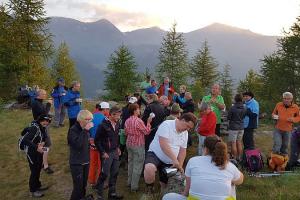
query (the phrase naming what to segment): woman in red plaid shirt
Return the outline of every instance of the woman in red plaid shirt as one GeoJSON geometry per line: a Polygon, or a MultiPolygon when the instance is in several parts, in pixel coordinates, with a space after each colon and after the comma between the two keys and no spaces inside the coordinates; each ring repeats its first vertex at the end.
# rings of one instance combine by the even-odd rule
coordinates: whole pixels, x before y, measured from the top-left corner
{"type": "Polygon", "coordinates": [[[143,167],[145,156],[145,141],[144,136],[149,134],[151,130],[151,125],[152,117],[149,117],[147,121],[147,125],[145,126],[144,122],[139,118],[140,114],[140,109],[138,104],[134,103],[129,105],[128,109],[130,116],[125,123],[125,134],[127,135],[127,139],[126,144],[128,152],[128,181],[127,183],[130,188],[131,186],[131,191],[135,192],[138,190],[138,186],[139,180],[143,167]]]}

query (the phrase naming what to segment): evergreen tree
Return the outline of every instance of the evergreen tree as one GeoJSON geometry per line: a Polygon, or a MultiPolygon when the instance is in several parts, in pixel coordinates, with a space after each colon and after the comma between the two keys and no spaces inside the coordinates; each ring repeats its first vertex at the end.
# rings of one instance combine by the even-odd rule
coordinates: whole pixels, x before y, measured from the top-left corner
{"type": "Polygon", "coordinates": [[[72,60],[69,54],[69,49],[66,43],[64,42],[62,43],[61,43],[58,49],[57,54],[54,60],[54,63],[52,69],[52,74],[53,80],[57,80],[56,79],[61,77],[64,78],[65,82],[65,83],[67,86],[71,85],[72,81],[77,80],[79,80],[79,75],[76,69],[74,61],[72,60]]]}
{"type": "Polygon", "coordinates": [[[230,65],[226,64],[223,69],[223,71],[221,74],[219,83],[221,88],[221,95],[222,95],[227,109],[229,109],[230,108],[232,104],[233,90],[233,80],[230,73],[230,65]]]}
{"type": "Polygon", "coordinates": [[[192,63],[191,61],[190,66],[191,77],[194,83],[195,82],[200,82],[202,86],[203,86],[205,91],[209,90],[210,87],[216,82],[218,75],[217,66],[218,66],[215,60],[210,54],[209,46],[208,45],[207,41],[205,41],[202,47],[196,54],[192,59],[192,63]]]}
{"type": "Polygon", "coordinates": [[[175,88],[177,88],[182,84],[186,84],[186,79],[188,71],[187,70],[187,57],[188,53],[187,53],[185,41],[182,33],[177,33],[176,28],[176,24],[174,24],[170,30],[163,39],[162,45],[159,51],[159,63],[156,67],[157,76],[161,82],[165,76],[168,76],[173,83],[175,88]]]}
{"type": "Polygon", "coordinates": [[[52,44],[51,35],[48,31],[47,26],[50,18],[45,17],[46,13],[44,9],[44,0],[9,0],[8,7],[9,14],[13,19],[10,42],[13,49],[17,50],[18,59],[16,59],[18,68],[17,77],[18,75],[18,84],[37,84],[45,88],[50,87],[51,82],[47,65],[48,58],[51,56],[52,50],[52,44]],[[43,79],[43,83],[39,81],[43,79]]]}
{"type": "Polygon", "coordinates": [[[126,46],[123,45],[111,55],[108,63],[107,70],[104,72],[106,76],[105,83],[105,89],[108,90],[108,98],[116,100],[123,100],[125,95],[127,95],[135,90],[137,79],[136,64],[133,56],[130,52],[126,46]]]}
{"type": "Polygon", "coordinates": [[[246,75],[246,77],[244,80],[240,80],[237,90],[240,93],[247,92],[245,91],[250,91],[254,93],[256,95],[260,93],[263,84],[262,81],[262,77],[256,72],[252,69],[250,69],[246,75]]]}

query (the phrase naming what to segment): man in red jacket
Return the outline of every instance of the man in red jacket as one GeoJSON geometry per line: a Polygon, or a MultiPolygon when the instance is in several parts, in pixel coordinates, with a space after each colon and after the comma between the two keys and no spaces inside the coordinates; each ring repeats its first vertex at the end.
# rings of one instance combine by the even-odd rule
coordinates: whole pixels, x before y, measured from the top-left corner
{"type": "Polygon", "coordinates": [[[174,91],[175,93],[175,90],[172,83],[171,83],[169,78],[165,76],[164,81],[160,86],[157,92],[158,92],[158,97],[160,98],[162,96],[167,96],[170,102],[171,100],[172,102],[174,91]]]}
{"type": "Polygon", "coordinates": [[[212,112],[210,104],[203,102],[202,102],[200,106],[200,115],[201,121],[199,127],[198,126],[199,139],[198,154],[201,156],[203,152],[204,145],[204,141],[207,136],[210,136],[215,135],[216,122],[217,122],[216,114],[213,112],[212,112]]]}

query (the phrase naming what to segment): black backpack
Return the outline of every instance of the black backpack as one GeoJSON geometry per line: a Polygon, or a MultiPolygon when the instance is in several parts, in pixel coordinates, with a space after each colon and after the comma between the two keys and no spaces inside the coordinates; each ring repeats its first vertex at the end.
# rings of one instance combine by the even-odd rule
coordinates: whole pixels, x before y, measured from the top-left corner
{"type": "Polygon", "coordinates": [[[32,127],[36,127],[37,129],[37,131],[35,135],[32,140],[33,141],[37,136],[41,134],[41,132],[39,126],[35,123],[34,122],[32,123],[27,127],[26,127],[21,131],[21,135],[19,139],[18,140],[18,145],[19,151],[25,151],[25,152],[27,151],[27,147],[24,143],[23,141],[24,137],[28,135],[30,131],[30,130],[32,127]]]}

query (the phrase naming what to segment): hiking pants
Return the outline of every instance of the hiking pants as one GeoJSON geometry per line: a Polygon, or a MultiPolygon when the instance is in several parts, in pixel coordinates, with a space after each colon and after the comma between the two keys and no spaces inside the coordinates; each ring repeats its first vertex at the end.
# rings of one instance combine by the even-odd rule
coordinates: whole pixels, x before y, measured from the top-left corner
{"type": "Polygon", "coordinates": [[[30,176],[29,180],[29,184],[30,192],[36,192],[38,188],[42,187],[41,186],[41,183],[39,179],[40,179],[40,173],[42,168],[43,158],[43,154],[36,152],[37,153],[29,154],[27,155],[31,158],[29,160],[28,156],[27,158],[29,165],[31,173],[30,176]]]}
{"type": "Polygon", "coordinates": [[[128,155],[128,178],[127,185],[131,187],[131,190],[137,190],[138,188],[139,180],[143,169],[145,157],[145,150],[144,146],[128,147],[127,145],[128,155]]]}
{"type": "Polygon", "coordinates": [[[55,124],[53,125],[58,126],[63,124],[66,113],[66,107],[62,105],[61,104],[58,108],[54,108],[55,114],[54,120],[55,124]]]}
{"type": "Polygon", "coordinates": [[[99,176],[100,176],[101,170],[101,165],[100,154],[98,150],[90,148],[90,159],[89,174],[88,179],[89,183],[95,185],[99,176]]]}
{"type": "Polygon", "coordinates": [[[255,148],[254,143],[254,138],[253,133],[254,135],[254,129],[249,128],[245,128],[244,130],[243,141],[244,148],[245,150],[248,149],[253,149],[255,148]]]}
{"type": "Polygon", "coordinates": [[[79,164],[73,165],[73,163],[70,167],[72,176],[73,184],[73,188],[70,200],[79,200],[85,197],[86,191],[87,182],[89,169],[89,164],[82,164],[84,165],[79,164]]]}
{"type": "Polygon", "coordinates": [[[108,153],[109,157],[110,158],[106,159],[101,158],[102,170],[97,182],[97,192],[99,196],[103,196],[103,190],[104,184],[109,174],[109,194],[117,192],[116,191],[116,184],[117,178],[119,171],[119,164],[120,164],[118,152],[117,150],[112,151],[114,152],[110,152],[108,153]]]}
{"type": "Polygon", "coordinates": [[[291,132],[282,131],[278,129],[275,129],[273,133],[273,143],[274,141],[273,150],[272,148],[273,153],[282,154],[287,155],[288,153],[288,146],[291,132]]]}

